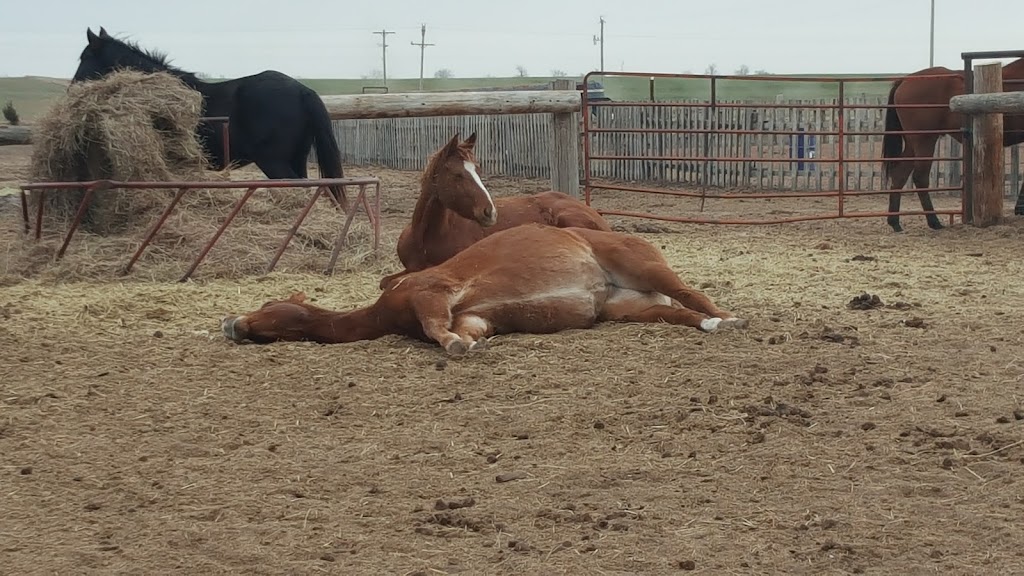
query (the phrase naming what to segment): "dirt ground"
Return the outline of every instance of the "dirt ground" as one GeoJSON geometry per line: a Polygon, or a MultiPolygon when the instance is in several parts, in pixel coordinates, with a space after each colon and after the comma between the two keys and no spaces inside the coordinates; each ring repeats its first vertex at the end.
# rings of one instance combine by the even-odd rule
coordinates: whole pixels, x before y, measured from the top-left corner
{"type": "MultiPolygon", "coordinates": [[[[331,278],[319,273],[329,247],[303,267],[294,261],[267,277],[208,266],[187,284],[154,275],[154,262],[143,261],[132,275],[85,274],[52,262],[25,271],[17,205],[3,204],[0,303],[0,559],[7,573],[357,574],[775,574],[1003,574],[1024,572],[1024,479],[1021,326],[1024,226],[1015,221],[989,229],[927,230],[922,217],[905,217],[906,234],[894,235],[880,218],[750,227],[671,225],[621,217],[611,220],[659,245],[683,278],[752,322],[748,331],[706,335],[676,326],[619,324],[546,336],[501,335],[488,350],[449,360],[439,348],[396,338],[333,347],[310,344],[234,345],[218,333],[219,319],[303,289],[324,306],[341,309],[373,302],[380,273],[395,270],[394,237],[411,212],[417,174],[353,167],[348,174],[377,174],[384,179],[385,244],[379,257],[366,252],[366,235],[351,247],[361,255],[331,278]],[[853,310],[847,304],[864,292],[881,299],[853,310]]],[[[833,204],[805,199],[733,202],[731,214],[828,212],[833,204]]],[[[24,179],[28,150],[0,146],[0,182],[24,179]]],[[[486,177],[496,194],[543,189],[546,183],[486,177]]],[[[66,260],[95,258],[92,236],[74,239],[66,260]]],[[[605,195],[606,206],[637,204],[635,196],[605,195]]],[[[884,210],[884,199],[857,199],[863,209],[884,210]]],[[[689,210],[664,206],[664,198],[646,201],[646,208],[689,210]]]]}

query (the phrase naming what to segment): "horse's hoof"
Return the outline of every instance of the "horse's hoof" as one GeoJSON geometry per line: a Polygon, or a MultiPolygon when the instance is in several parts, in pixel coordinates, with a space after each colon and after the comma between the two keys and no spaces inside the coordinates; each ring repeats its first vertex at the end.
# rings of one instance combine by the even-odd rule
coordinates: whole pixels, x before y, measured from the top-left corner
{"type": "Polygon", "coordinates": [[[939,222],[935,221],[937,222],[927,224],[933,230],[938,230],[943,229],[946,227],[944,225],[939,222]]]}
{"type": "Polygon", "coordinates": [[[466,344],[461,340],[455,340],[446,346],[446,351],[449,355],[456,356],[460,356],[466,354],[468,348],[466,344]]]}
{"type": "Polygon", "coordinates": [[[716,331],[723,320],[720,318],[706,318],[701,320],[700,324],[700,328],[703,332],[710,333],[716,331]]]}
{"type": "Polygon", "coordinates": [[[744,329],[749,327],[749,320],[746,319],[733,317],[722,320],[718,327],[720,329],[727,328],[740,329],[744,329]]]}
{"type": "Polygon", "coordinates": [[[489,342],[486,337],[482,337],[473,342],[469,347],[469,351],[474,351],[487,349],[489,346],[489,342]]]}

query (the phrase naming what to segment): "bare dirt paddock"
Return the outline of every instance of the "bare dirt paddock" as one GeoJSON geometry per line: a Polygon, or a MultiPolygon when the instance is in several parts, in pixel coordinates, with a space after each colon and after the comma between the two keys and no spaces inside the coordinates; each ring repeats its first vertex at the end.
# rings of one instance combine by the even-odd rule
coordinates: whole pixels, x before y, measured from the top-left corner
{"type": "MultiPolygon", "coordinates": [[[[501,336],[487,350],[449,361],[437,347],[395,338],[350,345],[233,345],[218,334],[218,319],[302,289],[328,307],[345,308],[373,301],[381,273],[395,269],[394,239],[413,202],[416,174],[351,167],[349,174],[379,174],[385,181],[385,244],[379,259],[367,254],[365,223],[335,277],[318,274],[330,247],[298,246],[282,260],[281,271],[263,279],[245,266],[230,266],[248,236],[228,236],[189,284],[174,283],[188,259],[169,260],[167,243],[123,279],[98,264],[110,255],[95,236],[77,236],[63,264],[49,262],[50,248],[25,246],[15,205],[5,204],[0,315],[0,557],[5,573],[204,574],[621,574],[728,573],[1005,574],[1023,571],[1024,409],[1021,404],[1022,229],[1019,221],[987,229],[927,230],[921,217],[906,218],[907,233],[894,236],[880,219],[754,227],[664,226],[633,220],[615,220],[660,245],[682,277],[753,322],[749,331],[708,335],[668,325],[610,325],[547,336],[501,336]],[[864,292],[880,296],[882,307],[850,310],[847,303],[864,292]]],[[[0,148],[0,181],[21,179],[27,152],[0,148]]],[[[734,212],[797,211],[808,205],[790,201],[733,203],[734,212]]],[[[541,189],[545,183],[486,179],[498,194],[541,189]]],[[[883,209],[884,199],[862,202],[864,209],[883,209]]]]}

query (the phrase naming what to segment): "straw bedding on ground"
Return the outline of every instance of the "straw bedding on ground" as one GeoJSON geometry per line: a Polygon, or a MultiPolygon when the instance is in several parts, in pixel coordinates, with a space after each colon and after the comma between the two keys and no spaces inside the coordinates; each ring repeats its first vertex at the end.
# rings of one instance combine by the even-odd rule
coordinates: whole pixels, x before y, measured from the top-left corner
{"type": "MultiPolygon", "coordinates": [[[[905,236],[888,233],[883,221],[846,221],[757,228],[673,226],[643,229],[683,276],[725,306],[753,319],[750,331],[706,335],[672,326],[623,324],[546,336],[518,335],[496,338],[490,349],[452,360],[434,346],[392,337],[349,345],[236,346],[218,336],[218,319],[302,289],[327,307],[342,309],[373,302],[380,274],[395,267],[390,253],[328,278],[309,269],[259,276],[206,276],[185,285],[147,279],[34,275],[4,288],[0,300],[0,392],[5,564],[12,570],[190,573],[588,573],[1012,573],[1024,570],[1021,527],[1024,414],[1020,405],[1022,269],[1017,253],[1024,228],[1015,223],[983,230],[927,231],[921,219],[909,219],[905,236]]],[[[416,175],[383,170],[351,170],[385,177],[385,238],[394,238],[411,211],[416,175]]],[[[544,183],[491,178],[498,194],[544,183]]],[[[82,237],[67,258],[79,258],[95,238],[82,237]]],[[[615,221],[631,231],[651,223],[615,221]]]]}

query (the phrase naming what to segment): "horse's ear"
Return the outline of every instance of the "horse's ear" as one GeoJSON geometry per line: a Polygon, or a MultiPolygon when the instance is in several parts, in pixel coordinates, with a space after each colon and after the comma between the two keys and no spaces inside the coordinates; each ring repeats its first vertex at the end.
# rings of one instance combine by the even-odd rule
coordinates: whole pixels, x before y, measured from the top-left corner
{"type": "Polygon", "coordinates": [[[293,303],[300,304],[306,300],[306,295],[304,291],[301,291],[293,293],[288,300],[293,303]]]}
{"type": "Polygon", "coordinates": [[[104,27],[101,26],[99,33],[100,38],[110,38],[109,34],[107,32],[104,27]]]}
{"type": "Polygon", "coordinates": [[[450,140],[446,144],[443,149],[445,153],[449,154],[453,152],[458,148],[459,144],[459,134],[457,131],[450,140]]]}
{"type": "Polygon", "coordinates": [[[90,46],[96,46],[99,42],[99,38],[96,34],[92,32],[91,27],[87,29],[87,41],[90,46]]]}
{"type": "Polygon", "coordinates": [[[474,131],[470,136],[463,141],[462,145],[464,148],[471,149],[474,147],[476,140],[476,132],[474,131]]]}

